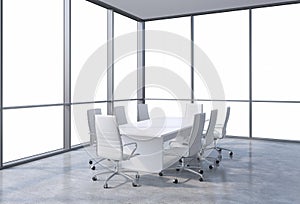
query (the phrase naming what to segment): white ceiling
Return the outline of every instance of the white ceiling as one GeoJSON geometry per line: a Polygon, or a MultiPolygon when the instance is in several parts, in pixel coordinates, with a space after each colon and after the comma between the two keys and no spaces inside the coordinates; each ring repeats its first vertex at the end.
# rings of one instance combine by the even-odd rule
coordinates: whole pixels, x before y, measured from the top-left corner
{"type": "Polygon", "coordinates": [[[172,17],[177,16],[184,16],[194,14],[208,13],[218,11],[231,10],[243,8],[248,8],[259,7],[269,5],[273,5],[296,2],[300,2],[299,0],[234,0],[94,0],[91,2],[98,2],[101,6],[101,4],[106,5],[105,8],[110,7],[119,11],[126,13],[138,19],[145,20],[152,20],[156,19],[172,17]]]}

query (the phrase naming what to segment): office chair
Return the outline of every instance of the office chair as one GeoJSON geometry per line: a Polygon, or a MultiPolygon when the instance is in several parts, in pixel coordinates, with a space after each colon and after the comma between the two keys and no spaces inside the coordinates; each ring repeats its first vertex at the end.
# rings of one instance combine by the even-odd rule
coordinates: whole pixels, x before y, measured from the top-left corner
{"type": "MultiPolygon", "coordinates": [[[[91,110],[87,110],[87,116],[89,131],[90,139],[90,143],[91,145],[96,144],[96,136],[95,119],[95,115],[101,115],[101,109],[89,109],[91,110]]],[[[96,169],[96,165],[103,161],[105,159],[101,158],[91,158],[89,161],[90,167],[93,171],[94,170],[96,169]]]]}
{"type": "Polygon", "coordinates": [[[185,118],[192,117],[196,114],[199,113],[203,113],[203,104],[191,103],[187,103],[186,106],[184,118],[185,116],[185,118]]]}
{"type": "MultiPolygon", "coordinates": [[[[187,103],[186,106],[185,113],[184,117],[193,119],[195,114],[202,113],[203,113],[203,104],[189,103],[187,103]]],[[[177,135],[175,139],[174,139],[169,142],[169,146],[179,145],[180,147],[180,144],[186,142],[187,138],[187,135],[184,135],[180,134],[178,135],[177,135]]]]}
{"type": "MultiPolygon", "coordinates": [[[[212,149],[214,149],[214,133],[217,119],[218,111],[219,110],[212,110],[210,116],[208,128],[203,134],[202,143],[201,149],[198,155],[199,156],[198,159],[199,161],[203,160],[209,163],[211,163],[211,162],[206,159],[210,158],[211,159],[211,157],[209,157],[209,153],[210,154],[212,149]]],[[[220,161],[218,159],[214,158],[212,158],[212,159],[216,160],[214,162],[218,165],[220,161]]],[[[214,166],[211,164],[209,165],[209,169],[213,169],[214,166]]],[[[201,172],[203,172],[202,170],[201,172]]]]}
{"type": "MultiPolygon", "coordinates": [[[[199,166],[193,166],[186,160],[191,160],[195,159],[197,154],[201,151],[201,145],[203,133],[203,131],[205,123],[205,113],[194,114],[194,119],[191,133],[188,137],[188,139],[187,143],[183,143],[181,147],[171,147],[171,148],[164,151],[165,156],[166,155],[170,154],[172,155],[177,154],[181,154],[181,160],[180,165],[175,168],[171,168],[176,170],[177,171],[186,171],[190,172],[199,176],[199,181],[203,181],[203,177],[202,174],[194,170],[195,168],[199,168],[199,166]]],[[[178,183],[178,178],[173,179],[173,183],[178,183]]],[[[159,175],[163,177],[163,172],[160,172],[159,175]]],[[[172,169],[167,169],[170,170],[172,169]]]]}
{"type": "Polygon", "coordinates": [[[218,141],[225,138],[226,136],[226,130],[229,119],[230,113],[230,107],[227,107],[226,115],[225,120],[223,126],[222,124],[218,124],[216,125],[216,129],[214,133],[214,146],[215,150],[216,150],[220,153],[220,157],[222,157],[221,153],[223,149],[224,150],[229,152],[229,156],[232,157],[233,155],[233,151],[229,149],[220,147],[221,146],[217,146],[217,141],[218,141]]]}
{"type": "Polygon", "coordinates": [[[138,121],[148,120],[150,119],[148,111],[148,105],[146,104],[138,104],[138,121]]]}
{"type": "Polygon", "coordinates": [[[93,109],[87,110],[87,117],[89,130],[90,140],[90,141],[91,146],[92,144],[96,144],[96,137],[95,120],[95,115],[101,115],[102,113],[100,108],[98,109],[93,109]]]}
{"type": "Polygon", "coordinates": [[[101,174],[113,172],[105,181],[104,184],[104,188],[108,188],[108,181],[116,175],[120,175],[132,181],[132,186],[135,187],[139,186],[138,181],[140,177],[138,171],[126,171],[129,172],[133,172],[136,174],[134,178],[126,174],[125,175],[125,171],[121,171],[120,164],[121,161],[128,160],[138,155],[135,152],[137,148],[137,143],[128,143],[123,145],[121,137],[116,120],[115,116],[103,116],[101,115],[96,117],[97,153],[98,156],[109,160],[114,163],[114,170],[110,170],[107,172],[102,172],[97,174],[93,176],[92,180],[95,181],[97,180],[97,176],[101,174]],[[123,150],[125,146],[131,146],[132,144],[133,148],[130,154],[126,154],[123,150]]]}
{"type": "Polygon", "coordinates": [[[128,123],[125,112],[125,107],[123,106],[118,106],[114,108],[114,114],[116,117],[117,124],[120,125],[126,124],[128,123]]]}

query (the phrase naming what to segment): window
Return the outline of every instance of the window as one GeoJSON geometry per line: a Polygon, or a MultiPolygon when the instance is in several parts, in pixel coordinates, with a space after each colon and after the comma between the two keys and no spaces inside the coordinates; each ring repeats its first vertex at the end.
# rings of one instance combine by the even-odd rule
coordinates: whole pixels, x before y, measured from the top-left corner
{"type": "Polygon", "coordinates": [[[191,56],[190,52],[191,48],[190,35],[191,37],[190,17],[183,17],[185,18],[180,18],[156,21],[147,22],[145,26],[146,30],[146,98],[166,98],[170,97],[172,99],[191,99],[191,94],[190,86],[191,82],[191,66],[190,62],[191,56]]]}
{"type": "MultiPolygon", "coordinates": [[[[3,91],[3,97],[4,107],[39,105],[63,103],[63,1],[59,0],[48,1],[42,0],[30,0],[26,1],[14,0],[4,0],[3,7],[3,91]]],[[[63,106],[31,108],[5,109],[3,112],[3,155],[4,163],[63,148],[63,106]]]]}
{"type": "MultiPolygon", "coordinates": [[[[239,11],[196,16],[194,19],[194,32],[195,44],[198,50],[200,48],[207,56],[213,64],[213,66],[216,70],[221,80],[225,93],[226,99],[243,100],[249,100],[249,10],[239,11]]],[[[212,94],[211,94],[206,85],[205,80],[210,80],[207,78],[202,78],[202,76],[197,73],[202,73],[203,69],[207,69],[207,67],[198,67],[195,63],[195,98],[204,99],[211,99],[212,94]]],[[[197,55],[195,50],[195,61],[202,61],[197,57],[203,57],[197,55]]],[[[213,98],[216,99],[223,99],[221,98],[213,98]]]]}
{"type": "Polygon", "coordinates": [[[72,63],[71,73],[72,91],[72,102],[84,102],[94,100],[107,100],[107,94],[106,69],[107,65],[106,46],[107,36],[107,10],[84,0],[72,0],[72,13],[71,11],[72,19],[71,32],[72,50],[71,55],[72,63]],[[83,89],[92,91],[96,88],[96,93],[90,93],[86,92],[82,93],[79,92],[75,100],[74,95],[75,88],[78,90],[83,89]],[[85,84],[77,80],[79,76],[84,77],[85,84]]]}
{"type": "Polygon", "coordinates": [[[262,103],[256,102],[258,103],[253,103],[253,137],[270,138],[274,139],[295,140],[300,140],[299,132],[300,110],[300,104],[286,103],[262,103]]]}
{"type": "Polygon", "coordinates": [[[47,0],[30,0],[26,1],[14,0],[4,0],[3,6],[3,39],[3,95],[4,107],[13,106],[33,105],[63,103],[63,2],[59,0],[45,1],[47,0]]]}
{"type": "Polygon", "coordinates": [[[4,162],[7,162],[28,157],[34,155],[43,153],[63,148],[63,107],[44,107],[40,108],[31,108],[19,109],[3,110],[3,154],[4,162]]]}
{"type": "Polygon", "coordinates": [[[114,54],[115,59],[114,70],[114,89],[115,87],[114,99],[127,99],[136,98],[137,82],[137,22],[121,15],[114,13],[114,36],[115,34],[114,49],[115,53],[114,54]]]}
{"type": "Polygon", "coordinates": [[[298,89],[300,85],[299,77],[300,73],[300,61],[298,53],[300,52],[300,27],[298,26],[300,17],[300,7],[299,3],[294,5],[290,5],[266,8],[256,9],[253,10],[253,100],[300,100],[300,93],[298,89]]]}
{"type": "MultiPolygon", "coordinates": [[[[195,62],[194,89],[195,99],[242,100],[246,102],[232,102],[231,103],[206,101],[204,102],[198,101],[204,104],[204,111],[209,113],[212,108],[223,109],[226,111],[226,106],[231,106],[231,113],[227,129],[227,134],[235,136],[249,136],[249,103],[247,102],[249,98],[249,10],[239,11],[196,16],[194,19],[195,62]],[[220,80],[221,84],[224,90],[225,98],[221,95],[220,88],[214,89],[216,79],[220,80]],[[210,63],[200,63],[206,60],[210,63]],[[204,67],[197,67],[198,63],[204,67]],[[200,49],[205,53],[201,55],[200,49]]],[[[224,123],[225,112],[222,116],[220,112],[218,114],[218,123],[224,123]]]]}
{"type": "MultiPolygon", "coordinates": [[[[300,95],[298,88],[300,84],[298,77],[300,73],[299,69],[300,61],[297,53],[300,53],[300,29],[298,25],[298,20],[300,17],[300,4],[257,9],[253,10],[253,100],[280,101],[299,101],[300,95]]],[[[253,102],[253,137],[257,137],[290,140],[299,140],[297,127],[300,120],[298,116],[300,112],[299,104],[287,103],[277,103],[271,102],[267,103],[253,102]]]]}

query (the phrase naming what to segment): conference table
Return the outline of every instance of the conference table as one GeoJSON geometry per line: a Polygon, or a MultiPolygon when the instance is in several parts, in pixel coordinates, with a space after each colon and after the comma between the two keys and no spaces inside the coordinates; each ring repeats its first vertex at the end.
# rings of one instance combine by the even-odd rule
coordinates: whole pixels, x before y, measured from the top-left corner
{"type": "Polygon", "coordinates": [[[193,118],[182,118],[171,117],[167,118],[155,118],[134,123],[125,124],[119,126],[120,133],[121,133],[124,144],[130,142],[137,142],[137,148],[136,153],[141,154],[127,161],[122,162],[122,166],[129,169],[153,173],[157,173],[177,162],[180,158],[180,155],[168,155],[164,154],[164,150],[166,147],[169,141],[173,139],[177,136],[185,136],[189,135],[192,127],[193,118]]]}

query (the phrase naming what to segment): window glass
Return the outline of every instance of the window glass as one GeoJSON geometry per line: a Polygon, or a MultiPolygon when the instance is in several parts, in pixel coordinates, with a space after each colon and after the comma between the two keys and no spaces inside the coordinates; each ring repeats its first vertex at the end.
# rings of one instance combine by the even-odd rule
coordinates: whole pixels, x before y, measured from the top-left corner
{"type": "Polygon", "coordinates": [[[185,18],[180,18],[146,22],[146,80],[146,98],[168,98],[164,93],[168,93],[170,98],[181,99],[191,99],[191,93],[190,87],[191,82],[190,47],[190,38],[191,34],[190,21],[190,17],[183,17],[185,18]],[[166,32],[170,33],[159,33],[159,31],[166,32]],[[181,52],[175,52],[175,50],[179,50],[181,52]],[[156,33],[150,32],[155,31],[156,33]]]}
{"type": "Polygon", "coordinates": [[[273,139],[296,140],[300,140],[299,132],[300,112],[300,105],[291,103],[260,103],[256,102],[258,103],[253,103],[253,137],[269,138],[273,139]]]}
{"type": "MultiPolygon", "coordinates": [[[[222,82],[225,93],[225,99],[240,99],[247,100],[249,97],[249,13],[248,9],[243,11],[239,11],[220,13],[216,14],[202,15],[194,17],[194,39],[196,47],[199,47],[207,56],[213,64],[222,82]]],[[[201,67],[194,66],[196,71],[195,76],[195,98],[204,99],[210,99],[211,95],[205,84],[205,80],[196,72],[201,73],[201,67]]],[[[200,59],[198,59],[195,51],[195,61],[200,59]]],[[[213,98],[216,99],[223,99],[221,98],[213,98]]]]}
{"type": "Polygon", "coordinates": [[[3,154],[4,162],[7,162],[43,153],[63,148],[63,107],[42,107],[40,108],[12,109],[3,111],[3,154]]]}
{"type": "Polygon", "coordinates": [[[72,99],[73,102],[84,102],[94,100],[107,100],[107,89],[106,68],[107,64],[106,47],[105,45],[107,41],[107,10],[101,7],[84,0],[73,0],[71,5],[72,9],[71,13],[72,17],[71,34],[71,43],[72,50],[71,67],[72,99]],[[79,93],[74,100],[74,92],[76,85],[79,86],[76,90],[80,90],[85,88],[89,90],[95,88],[96,92],[89,95],[88,92],[79,93]],[[78,80],[78,76],[84,77],[84,80],[81,84],[78,80]]]}
{"type": "Polygon", "coordinates": [[[299,74],[300,76],[300,61],[298,53],[300,53],[300,27],[298,26],[300,17],[300,4],[282,6],[256,9],[253,10],[253,74],[253,100],[300,100],[300,93],[298,89],[300,85],[299,74]]]}
{"type": "Polygon", "coordinates": [[[114,87],[115,91],[114,95],[114,99],[130,99],[134,97],[136,98],[137,80],[137,22],[133,20],[119,14],[114,13],[114,34],[115,38],[114,45],[114,51],[115,51],[114,55],[115,59],[114,70],[114,87]]]}
{"type": "Polygon", "coordinates": [[[16,0],[4,0],[3,5],[3,99],[4,107],[13,106],[33,105],[63,103],[63,1],[59,0],[53,0],[49,1],[43,0],[30,0],[26,1],[16,0]]]}

